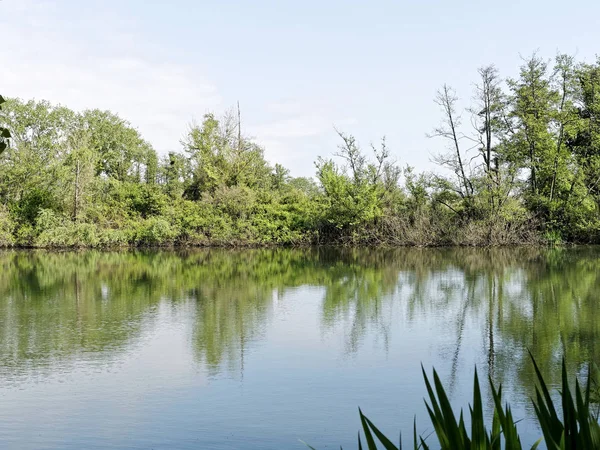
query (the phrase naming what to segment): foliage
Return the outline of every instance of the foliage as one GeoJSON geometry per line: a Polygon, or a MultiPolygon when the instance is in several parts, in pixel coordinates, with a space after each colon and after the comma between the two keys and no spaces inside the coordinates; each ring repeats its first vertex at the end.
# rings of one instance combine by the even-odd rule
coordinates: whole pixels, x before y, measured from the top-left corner
{"type": "MultiPolygon", "coordinates": [[[[491,429],[487,430],[480,386],[476,370],[474,375],[473,402],[469,407],[470,433],[467,428],[462,409],[457,420],[446,392],[436,371],[433,371],[433,386],[424,370],[423,375],[428,393],[429,401],[426,405],[436,438],[441,450],[467,450],[471,449],[510,450],[522,450],[523,446],[509,404],[502,405],[502,387],[495,388],[493,381],[489,380],[493,398],[494,408],[491,429]]],[[[560,393],[562,416],[557,413],[557,408],[534,358],[532,358],[537,377],[536,395],[533,405],[538,423],[543,433],[543,439],[549,450],[591,450],[600,449],[600,425],[597,417],[590,408],[591,377],[588,376],[586,388],[582,391],[579,381],[575,381],[574,394],[570,387],[564,358],[562,365],[562,383],[560,393]]],[[[367,450],[378,450],[377,441],[387,450],[399,450],[403,447],[401,441],[398,448],[358,409],[367,450]]],[[[413,435],[413,448],[427,450],[431,447],[422,436],[417,436],[416,420],[413,435]]],[[[358,435],[358,448],[363,449],[362,436],[358,435]]],[[[535,450],[542,441],[541,437],[530,449],[535,450]]]]}
{"type": "MultiPolygon", "coordinates": [[[[0,154],[4,152],[8,146],[8,139],[11,137],[10,132],[7,127],[0,127],[0,154]]],[[[3,103],[5,103],[5,99],[0,95],[0,111],[3,103]]]]}
{"type": "Polygon", "coordinates": [[[286,167],[266,161],[263,148],[242,133],[241,113],[205,114],[200,124],[192,124],[181,142],[183,149],[160,156],[128,121],[109,111],[89,110],[79,112],[44,101],[0,100],[0,204],[4,205],[1,245],[46,246],[177,245],[298,245],[315,244],[440,246],[445,245],[486,246],[528,244],[600,243],[600,63],[579,63],[569,55],[558,54],[553,64],[535,54],[524,60],[517,77],[504,80],[494,64],[478,68],[472,103],[462,110],[457,92],[445,84],[435,98],[443,117],[430,136],[443,139],[449,149],[435,158],[442,170],[435,173],[419,173],[394,161],[384,138],[366,153],[352,134],[336,130],[341,142],[332,158],[317,158],[315,178],[293,178],[286,167]],[[59,222],[47,222],[50,212],[59,222]]]}
{"type": "Polygon", "coordinates": [[[12,219],[8,210],[4,207],[0,205],[0,246],[5,247],[9,247],[14,244],[14,240],[13,231],[15,225],[12,219]]]}

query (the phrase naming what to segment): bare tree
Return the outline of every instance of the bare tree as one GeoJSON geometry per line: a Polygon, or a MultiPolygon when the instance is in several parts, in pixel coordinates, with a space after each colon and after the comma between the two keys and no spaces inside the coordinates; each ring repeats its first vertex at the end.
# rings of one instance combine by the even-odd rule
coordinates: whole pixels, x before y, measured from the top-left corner
{"type": "Polygon", "coordinates": [[[499,76],[498,71],[494,65],[489,65],[478,69],[480,80],[475,86],[475,94],[474,98],[475,104],[471,109],[473,125],[476,131],[476,136],[475,140],[478,146],[478,150],[482,157],[486,175],[492,180],[493,174],[498,172],[497,161],[494,151],[496,136],[504,125],[505,109],[505,103],[501,87],[501,80],[499,76]]]}
{"type": "Polygon", "coordinates": [[[357,183],[361,181],[364,175],[365,167],[367,162],[366,157],[362,154],[354,136],[346,134],[336,129],[335,130],[338,135],[342,140],[344,142],[338,146],[338,151],[335,155],[345,160],[348,164],[355,182],[357,183]]]}
{"type": "Polygon", "coordinates": [[[462,197],[471,197],[474,191],[472,183],[466,173],[460,142],[465,136],[458,131],[461,123],[461,117],[456,110],[456,103],[458,99],[453,89],[445,84],[436,94],[435,103],[441,107],[444,117],[440,126],[434,129],[432,133],[428,134],[428,137],[441,137],[448,140],[452,149],[450,153],[436,156],[434,160],[439,164],[452,170],[458,178],[460,187],[458,191],[462,197]]]}

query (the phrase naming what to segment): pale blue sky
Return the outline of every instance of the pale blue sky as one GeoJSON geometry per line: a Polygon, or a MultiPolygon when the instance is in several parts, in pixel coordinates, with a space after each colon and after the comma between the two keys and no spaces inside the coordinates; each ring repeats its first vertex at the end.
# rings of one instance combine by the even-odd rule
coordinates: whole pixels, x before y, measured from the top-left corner
{"type": "Polygon", "coordinates": [[[4,0],[0,2],[0,23],[2,31],[0,86],[3,95],[52,100],[77,109],[96,107],[116,111],[135,125],[160,153],[177,149],[188,123],[209,111],[220,113],[241,101],[244,131],[265,146],[267,159],[287,165],[294,175],[313,175],[316,156],[334,153],[337,142],[333,127],[355,134],[364,147],[386,135],[395,159],[424,170],[432,169],[431,155],[443,148],[443,144],[424,137],[439,121],[440,115],[432,100],[438,87],[447,81],[465,102],[471,97],[477,67],[494,62],[503,76],[516,74],[522,56],[538,49],[541,55],[550,59],[560,50],[593,62],[600,42],[600,2],[588,0],[575,2],[533,1],[476,2],[472,1],[300,1],[84,0],[4,0]]]}

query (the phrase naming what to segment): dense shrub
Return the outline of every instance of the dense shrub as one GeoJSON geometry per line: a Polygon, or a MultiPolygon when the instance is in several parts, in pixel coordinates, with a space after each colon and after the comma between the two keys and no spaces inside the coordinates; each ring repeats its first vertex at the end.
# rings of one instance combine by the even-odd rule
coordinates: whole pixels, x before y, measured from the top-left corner
{"type": "Polygon", "coordinates": [[[8,210],[4,206],[0,205],[0,247],[8,247],[14,245],[15,239],[13,234],[15,225],[10,215],[8,210]]]}

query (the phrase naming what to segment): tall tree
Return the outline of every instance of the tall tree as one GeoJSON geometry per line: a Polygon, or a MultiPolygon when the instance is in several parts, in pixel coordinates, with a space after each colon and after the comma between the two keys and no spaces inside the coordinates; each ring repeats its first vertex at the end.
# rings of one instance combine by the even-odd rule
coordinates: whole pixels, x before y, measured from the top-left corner
{"type": "Polygon", "coordinates": [[[188,156],[192,174],[192,180],[186,188],[185,195],[188,199],[196,200],[200,199],[203,192],[214,193],[218,187],[227,186],[267,187],[270,183],[271,168],[264,158],[263,149],[256,144],[244,138],[240,133],[238,119],[232,114],[228,113],[220,121],[211,114],[206,114],[201,126],[192,126],[182,144],[188,156]]]}
{"type": "Polygon", "coordinates": [[[0,194],[6,202],[10,202],[20,219],[26,222],[33,223],[41,209],[57,207],[62,204],[63,191],[57,181],[61,179],[63,161],[68,153],[67,140],[77,126],[77,117],[74,112],[64,107],[52,105],[48,102],[42,101],[38,102],[34,101],[25,102],[15,99],[9,99],[0,113],[0,126],[9,129],[11,134],[11,147],[4,152],[0,165],[3,174],[0,194]]]}
{"type": "Polygon", "coordinates": [[[145,180],[146,184],[150,184],[152,185],[156,183],[158,175],[158,156],[155,150],[150,147],[147,151],[145,158],[146,171],[145,172],[145,180]]]}
{"type": "MultiPolygon", "coordinates": [[[[0,126],[0,154],[5,151],[8,146],[8,139],[11,137],[10,132],[7,128],[0,126]]],[[[6,101],[0,94],[0,111],[2,108],[2,104],[6,102],[6,101]]]]}
{"type": "Polygon", "coordinates": [[[65,213],[69,214],[73,221],[80,221],[88,204],[92,199],[92,184],[94,180],[96,161],[96,156],[89,147],[89,138],[85,132],[81,131],[72,135],[68,142],[69,152],[64,162],[65,170],[61,177],[60,182],[65,184],[65,213]]]}
{"type": "Polygon", "coordinates": [[[455,190],[462,198],[469,199],[474,193],[473,185],[468,174],[467,167],[461,146],[461,142],[465,136],[460,130],[461,122],[461,116],[457,111],[456,106],[458,99],[454,90],[449,86],[445,84],[437,93],[435,99],[435,103],[439,105],[443,115],[442,124],[427,136],[432,137],[440,137],[446,139],[450,144],[450,149],[448,153],[438,155],[435,159],[438,164],[453,171],[458,179],[458,183],[455,190]]]}
{"type": "Polygon", "coordinates": [[[493,65],[488,65],[478,69],[479,82],[475,84],[475,105],[470,109],[473,116],[473,121],[476,132],[476,138],[477,148],[482,157],[484,170],[487,176],[491,179],[498,170],[498,161],[495,147],[505,131],[506,100],[501,87],[502,80],[499,76],[497,68],[493,65]]]}
{"type": "Polygon", "coordinates": [[[142,139],[138,131],[131,126],[128,122],[117,115],[108,111],[90,110],[83,113],[83,119],[90,135],[90,145],[94,152],[99,155],[97,169],[97,174],[113,178],[119,181],[135,181],[140,179],[140,165],[143,161],[149,145],[142,139]]]}
{"type": "Polygon", "coordinates": [[[525,61],[520,70],[519,78],[515,80],[509,79],[508,84],[512,94],[512,109],[511,114],[515,121],[514,147],[516,160],[529,172],[530,199],[538,210],[540,195],[549,196],[552,177],[552,164],[555,145],[555,141],[551,127],[554,117],[555,106],[559,98],[558,92],[553,88],[548,72],[548,63],[535,53],[525,61]]]}

